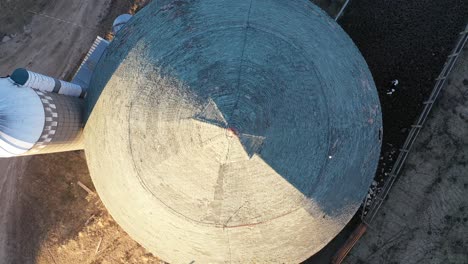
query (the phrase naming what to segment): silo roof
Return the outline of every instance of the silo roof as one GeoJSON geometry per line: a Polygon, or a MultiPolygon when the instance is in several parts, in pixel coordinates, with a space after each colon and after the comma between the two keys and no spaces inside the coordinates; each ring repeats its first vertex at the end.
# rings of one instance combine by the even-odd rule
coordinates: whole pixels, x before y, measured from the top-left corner
{"type": "Polygon", "coordinates": [[[98,65],[92,80],[87,100],[89,119],[85,129],[86,152],[93,181],[104,203],[118,223],[135,239],[162,259],[175,263],[252,262],[299,262],[314,254],[329,242],[346,224],[357,210],[366,193],[375,172],[380,150],[381,124],[380,106],[373,80],[365,62],[356,47],[340,27],[320,9],[308,1],[282,1],[278,0],[248,1],[207,0],[203,1],[154,1],[140,12],[117,35],[98,65]]]}
{"type": "Polygon", "coordinates": [[[44,111],[41,100],[33,90],[29,88],[20,88],[9,78],[0,78],[0,157],[10,157],[23,154],[33,147],[39,138],[43,130],[45,120],[44,115],[44,111]]]}

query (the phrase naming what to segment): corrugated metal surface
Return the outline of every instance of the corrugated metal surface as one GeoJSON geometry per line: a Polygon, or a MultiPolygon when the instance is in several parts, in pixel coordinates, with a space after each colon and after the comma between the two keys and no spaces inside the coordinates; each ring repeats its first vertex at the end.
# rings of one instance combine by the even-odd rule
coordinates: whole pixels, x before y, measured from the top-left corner
{"type": "Polygon", "coordinates": [[[344,31],[327,14],[306,0],[293,1],[273,0],[250,1],[205,0],[201,1],[154,1],[136,15],[116,36],[98,65],[90,85],[87,101],[88,120],[85,130],[86,153],[92,177],[100,196],[113,216],[131,236],[162,259],[175,263],[252,263],[297,263],[317,252],[342,229],[359,207],[373,178],[380,152],[381,114],[376,89],[364,59],[344,31]]]}
{"type": "Polygon", "coordinates": [[[98,36],[91,47],[79,68],[73,78],[72,82],[84,88],[85,92],[88,87],[92,76],[95,69],[96,65],[105,51],[109,44],[109,42],[98,36]]]}

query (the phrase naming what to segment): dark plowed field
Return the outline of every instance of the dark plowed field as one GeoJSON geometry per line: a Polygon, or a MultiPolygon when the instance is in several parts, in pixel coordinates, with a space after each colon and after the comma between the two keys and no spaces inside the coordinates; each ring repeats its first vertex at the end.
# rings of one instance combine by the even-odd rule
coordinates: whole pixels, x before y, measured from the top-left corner
{"type": "MultiPolygon", "coordinates": [[[[339,22],[354,41],[367,61],[377,86],[382,106],[384,126],[384,136],[382,150],[382,157],[376,177],[379,180],[385,177],[383,174],[390,171],[399,149],[404,142],[411,126],[422,110],[422,104],[432,91],[435,81],[441,70],[447,57],[453,48],[459,32],[463,29],[468,21],[468,0],[445,0],[441,1],[429,0],[352,0],[339,22]],[[399,85],[395,87],[395,92],[391,95],[386,94],[394,79],[399,79],[399,85]]],[[[344,242],[355,226],[353,220],[338,237],[318,254],[304,263],[329,263],[331,257],[344,242]]]]}
{"type": "MultiPolygon", "coordinates": [[[[422,110],[422,104],[428,97],[433,88],[435,81],[455,43],[458,34],[464,27],[468,21],[468,0],[446,0],[442,1],[426,0],[392,0],[356,0],[351,2],[340,22],[342,26],[355,42],[365,58],[372,73],[378,89],[383,111],[384,129],[384,136],[383,153],[388,152],[392,147],[398,149],[404,142],[411,126],[422,110]],[[386,95],[393,79],[399,79],[399,84],[392,95],[386,95]]],[[[387,166],[392,163],[384,160],[387,166]]]]}

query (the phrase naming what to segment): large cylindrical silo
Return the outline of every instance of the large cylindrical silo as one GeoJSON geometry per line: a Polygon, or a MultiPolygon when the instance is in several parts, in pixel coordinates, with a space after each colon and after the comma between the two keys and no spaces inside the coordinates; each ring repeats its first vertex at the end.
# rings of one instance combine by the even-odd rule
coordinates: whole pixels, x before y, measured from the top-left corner
{"type": "Polygon", "coordinates": [[[88,120],[84,131],[86,154],[92,178],[100,197],[116,221],[136,240],[156,255],[172,263],[297,263],[318,252],[346,225],[361,204],[374,175],[379,156],[382,121],[379,102],[373,80],[364,59],[345,32],[321,10],[306,0],[287,1],[281,0],[175,0],[154,1],[132,18],[116,36],[97,66],[88,91],[87,104],[88,120]]]}

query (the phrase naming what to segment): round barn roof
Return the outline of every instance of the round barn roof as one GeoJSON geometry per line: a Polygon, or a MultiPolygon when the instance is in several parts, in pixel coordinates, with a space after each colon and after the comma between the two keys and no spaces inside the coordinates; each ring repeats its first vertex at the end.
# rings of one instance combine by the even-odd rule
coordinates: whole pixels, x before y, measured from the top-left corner
{"type": "Polygon", "coordinates": [[[154,1],[132,18],[116,37],[97,67],[87,97],[89,119],[85,127],[86,150],[90,171],[98,193],[115,220],[136,240],[156,255],[173,263],[264,263],[269,262],[290,263],[304,260],[324,247],[347,223],[357,210],[365,195],[374,175],[380,152],[381,115],[379,101],[371,75],[360,53],[342,29],[320,9],[306,0],[239,0],[169,1],[154,1]]]}

